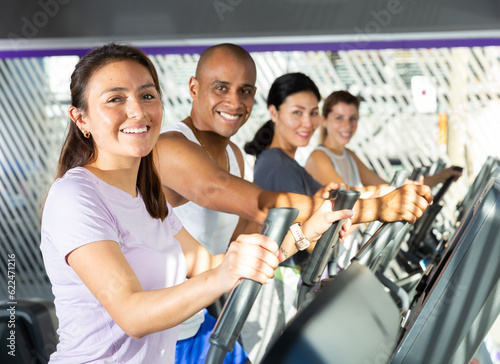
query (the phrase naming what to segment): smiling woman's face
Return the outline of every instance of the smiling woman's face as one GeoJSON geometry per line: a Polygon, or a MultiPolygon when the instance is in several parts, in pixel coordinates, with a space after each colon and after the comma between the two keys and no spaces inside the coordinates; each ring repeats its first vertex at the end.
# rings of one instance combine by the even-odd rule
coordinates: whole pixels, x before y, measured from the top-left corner
{"type": "Polygon", "coordinates": [[[162,104],[152,77],[147,68],[134,61],[124,60],[110,63],[96,71],[90,80],[87,90],[87,99],[88,111],[79,121],[79,125],[90,132],[97,148],[97,156],[100,161],[104,160],[119,165],[120,160],[136,159],[145,156],[150,153],[156,142],[160,132],[163,113],[162,104]]]}
{"type": "Polygon", "coordinates": [[[326,129],[328,142],[336,147],[345,147],[354,135],[357,129],[359,116],[357,107],[353,104],[348,104],[341,102],[335,104],[325,120],[325,117],[323,120],[323,125],[326,129]]]}
{"type": "Polygon", "coordinates": [[[278,111],[272,104],[269,108],[272,120],[275,124],[275,132],[274,137],[279,143],[282,149],[289,149],[307,146],[312,136],[320,123],[320,118],[318,104],[318,100],[314,93],[307,91],[289,95],[280,106],[278,111]]]}

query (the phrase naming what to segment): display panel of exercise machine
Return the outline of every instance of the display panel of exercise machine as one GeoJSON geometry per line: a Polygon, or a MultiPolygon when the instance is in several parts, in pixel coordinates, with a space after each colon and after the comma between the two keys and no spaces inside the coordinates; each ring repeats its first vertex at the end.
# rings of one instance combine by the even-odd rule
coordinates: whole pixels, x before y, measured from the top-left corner
{"type": "Polygon", "coordinates": [[[369,268],[355,261],[328,283],[306,307],[300,311],[269,349],[261,363],[266,364],[301,364],[305,363],[324,364],[367,363],[387,363],[397,342],[400,319],[399,309],[385,289],[369,268]]]}
{"type": "Polygon", "coordinates": [[[449,247],[436,267],[429,267],[430,274],[424,276],[420,285],[420,292],[411,308],[411,312],[402,330],[399,343],[390,362],[391,364],[430,363],[469,363],[500,312],[500,265],[498,261],[500,254],[500,179],[491,178],[471,209],[470,209],[449,243],[449,247]]]}
{"type": "Polygon", "coordinates": [[[478,193],[483,190],[486,184],[489,180],[492,172],[494,170],[499,166],[500,166],[500,162],[498,158],[493,156],[488,156],[475,179],[461,202],[457,204],[457,220],[461,221],[464,215],[472,205],[478,193]]]}

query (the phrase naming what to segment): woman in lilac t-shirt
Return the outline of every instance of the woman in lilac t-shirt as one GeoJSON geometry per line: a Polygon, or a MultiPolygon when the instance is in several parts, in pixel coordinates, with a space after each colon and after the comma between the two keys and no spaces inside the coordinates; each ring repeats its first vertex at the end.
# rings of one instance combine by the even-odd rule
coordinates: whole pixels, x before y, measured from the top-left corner
{"type": "Polygon", "coordinates": [[[267,237],[258,234],[241,236],[231,244],[226,254],[212,256],[184,230],[164,197],[159,179],[153,166],[153,148],[159,135],[163,113],[160,87],[154,66],[143,52],[133,47],[110,44],[94,50],[81,59],[71,77],[71,105],[69,112],[71,121],[58,164],[57,178],[50,190],[43,208],[41,248],[47,272],[52,283],[59,326],[60,343],[51,358],[51,363],[173,363],[177,333],[176,326],[232,289],[242,276],[265,284],[271,278],[278,263],[277,245],[267,237]]]}

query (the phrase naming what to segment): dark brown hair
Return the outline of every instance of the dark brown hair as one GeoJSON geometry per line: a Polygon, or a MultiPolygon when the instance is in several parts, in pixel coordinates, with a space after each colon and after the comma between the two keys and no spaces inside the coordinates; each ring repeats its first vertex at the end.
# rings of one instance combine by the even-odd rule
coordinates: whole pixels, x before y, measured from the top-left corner
{"type": "MultiPolygon", "coordinates": [[[[335,105],[342,102],[348,105],[355,105],[359,113],[360,99],[348,92],[348,91],[341,90],[339,91],[335,91],[330,94],[324,101],[322,111],[322,116],[326,119],[328,115],[333,109],[335,105]]],[[[320,143],[323,143],[326,138],[327,134],[326,128],[322,127],[320,129],[320,143]]]]}
{"type": "MultiPolygon", "coordinates": [[[[157,73],[153,64],[144,52],[135,47],[110,43],[95,49],[86,54],[77,64],[71,76],[70,90],[71,94],[71,105],[79,109],[85,114],[88,110],[87,98],[88,94],[87,89],[92,76],[100,69],[110,63],[126,60],[132,60],[144,66],[152,76],[157,91],[161,99],[161,90],[157,73]]],[[[86,139],[74,121],[70,120],[68,132],[64,141],[58,163],[56,178],[60,178],[69,170],[95,161],[97,151],[92,136],[86,139]]],[[[168,213],[168,208],[160,180],[153,161],[153,151],[141,159],[136,186],[140,192],[150,215],[154,218],[165,219],[168,213]]]]}

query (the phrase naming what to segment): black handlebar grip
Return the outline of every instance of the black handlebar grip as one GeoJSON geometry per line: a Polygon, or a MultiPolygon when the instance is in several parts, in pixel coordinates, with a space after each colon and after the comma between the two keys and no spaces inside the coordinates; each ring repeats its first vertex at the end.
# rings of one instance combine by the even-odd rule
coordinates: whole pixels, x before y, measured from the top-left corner
{"type": "MultiPolygon", "coordinates": [[[[319,281],[322,274],[330,258],[332,251],[339,239],[339,231],[345,220],[335,221],[326,231],[317,242],[311,255],[304,269],[301,277],[304,285],[311,287],[315,286],[319,281]]],[[[336,199],[333,210],[352,209],[354,205],[359,198],[360,192],[352,190],[340,190],[336,199]]]]}
{"type": "Polygon", "coordinates": [[[414,168],[414,169],[408,178],[413,181],[417,181],[422,175],[423,177],[426,167],[422,166],[420,167],[418,167],[414,168]]]}
{"type": "Polygon", "coordinates": [[[391,241],[397,232],[398,232],[406,225],[406,221],[398,221],[386,224],[382,227],[365,243],[352,260],[357,260],[361,264],[372,268],[375,261],[391,241]]]}
{"type": "Polygon", "coordinates": [[[407,178],[408,178],[410,174],[408,170],[403,169],[401,170],[396,171],[390,183],[390,186],[393,187],[397,188],[402,186],[407,178]]]}
{"type": "Polygon", "coordinates": [[[329,199],[336,199],[338,192],[345,189],[345,187],[346,186],[342,185],[337,189],[333,189],[329,191],[329,199]]]}
{"type": "MultiPolygon", "coordinates": [[[[455,177],[451,176],[444,182],[439,190],[436,194],[433,199],[433,204],[438,204],[451,185],[454,180],[455,177]]],[[[452,166],[452,169],[458,171],[462,172],[464,168],[457,166],[452,166]]]]}
{"type": "MultiPolygon", "coordinates": [[[[249,279],[243,279],[232,291],[225,304],[213,331],[209,339],[211,345],[205,363],[215,364],[219,364],[223,363],[226,353],[232,351],[246,319],[261,288],[261,284],[249,279]]],[[[299,211],[294,208],[275,208],[270,210],[265,221],[261,234],[265,235],[281,245],[282,242],[290,227],[298,215],[299,211]]]]}

